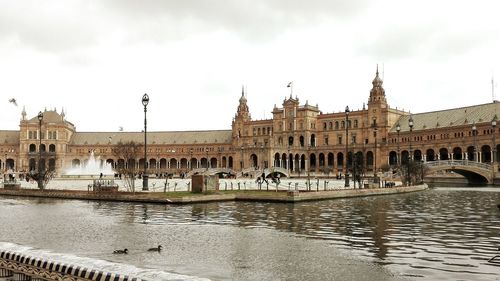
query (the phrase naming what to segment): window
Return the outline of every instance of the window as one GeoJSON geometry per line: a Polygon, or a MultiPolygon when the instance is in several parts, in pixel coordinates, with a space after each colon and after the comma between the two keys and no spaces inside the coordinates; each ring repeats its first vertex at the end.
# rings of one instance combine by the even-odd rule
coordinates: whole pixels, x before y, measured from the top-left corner
{"type": "Polygon", "coordinates": [[[342,136],[339,136],[338,139],[338,144],[340,144],[341,146],[342,142],[342,136]]]}
{"type": "Polygon", "coordinates": [[[358,128],[358,120],[354,120],[354,128],[358,128]]]}
{"type": "Polygon", "coordinates": [[[329,141],[328,137],[325,137],[324,141],[325,145],[329,145],[328,141],[329,141]]]}

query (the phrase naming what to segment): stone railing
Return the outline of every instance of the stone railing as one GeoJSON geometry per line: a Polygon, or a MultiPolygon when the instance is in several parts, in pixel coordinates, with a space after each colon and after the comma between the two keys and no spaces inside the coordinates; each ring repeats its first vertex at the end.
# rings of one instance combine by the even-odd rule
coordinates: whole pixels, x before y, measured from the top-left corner
{"type": "Polygon", "coordinates": [[[476,167],[484,169],[491,169],[491,165],[486,163],[482,163],[470,160],[441,160],[437,161],[429,161],[425,163],[425,165],[430,167],[435,166],[469,166],[476,167]]]}
{"type": "Polygon", "coordinates": [[[44,280],[87,281],[140,281],[141,279],[113,273],[105,272],[97,270],[55,262],[7,251],[0,251],[0,281],[8,281],[12,280],[21,281],[29,280],[34,281],[44,280]]]}

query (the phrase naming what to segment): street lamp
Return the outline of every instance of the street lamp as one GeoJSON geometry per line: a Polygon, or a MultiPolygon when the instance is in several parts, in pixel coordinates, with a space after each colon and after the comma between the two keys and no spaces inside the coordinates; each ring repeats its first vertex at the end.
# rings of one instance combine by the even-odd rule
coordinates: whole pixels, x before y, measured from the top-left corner
{"type": "Polygon", "coordinates": [[[414,125],[412,116],[411,114],[408,123],[410,132],[409,137],[409,157],[407,165],[408,165],[408,185],[411,185],[411,180],[412,178],[410,172],[410,167],[413,156],[412,147],[412,130],[414,125]]]}
{"type": "Polygon", "coordinates": [[[144,107],[144,162],[143,181],[143,185],[142,190],[147,192],[148,188],[148,184],[147,165],[147,119],[146,115],[147,111],[147,106],[149,102],[149,96],[145,93],[142,98],[142,103],[144,107]]]}
{"type": "Polygon", "coordinates": [[[477,155],[476,140],[476,136],[477,128],[475,122],[473,122],[472,130],[473,136],[474,147],[473,150],[473,160],[477,162],[477,157],[478,159],[477,155]]]}
{"type": "Polygon", "coordinates": [[[399,123],[399,121],[396,127],[397,135],[397,151],[396,164],[398,168],[400,164],[400,148],[399,144],[400,138],[399,134],[400,134],[401,127],[399,123]]]}
{"type": "Polygon", "coordinates": [[[374,167],[373,171],[374,175],[374,179],[375,179],[377,171],[377,133],[378,129],[375,124],[374,131],[374,147],[375,145],[374,152],[374,167]]]}
{"type": "Polygon", "coordinates": [[[190,149],[190,154],[189,165],[191,172],[193,168],[192,167],[192,160],[193,148],[190,149]]]}
{"type": "Polygon", "coordinates": [[[497,115],[495,115],[491,123],[493,130],[493,152],[492,163],[495,164],[496,162],[496,131],[497,119],[497,115]]]}
{"type": "Polygon", "coordinates": [[[348,106],[346,106],[345,111],[346,120],[345,125],[346,134],[345,145],[345,187],[349,187],[349,183],[348,164],[348,122],[348,116],[350,111],[348,106]]]}
{"type": "Polygon", "coordinates": [[[243,156],[243,146],[240,147],[240,153],[241,151],[240,156],[241,156],[240,159],[240,163],[241,171],[243,172],[244,165],[243,156]]]}
{"type": "Polygon", "coordinates": [[[208,157],[209,148],[207,147],[205,148],[206,156],[206,171],[208,171],[209,167],[209,155],[208,157]]]}
{"type": "Polygon", "coordinates": [[[41,164],[42,154],[41,147],[42,143],[42,139],[41,126],[43,118],[43,114],[40,110],[37,117],[39,121],[39,150],[38,169],[38,187],[39,189],[43,189],[44,188],[42,170],[41,164]]]}

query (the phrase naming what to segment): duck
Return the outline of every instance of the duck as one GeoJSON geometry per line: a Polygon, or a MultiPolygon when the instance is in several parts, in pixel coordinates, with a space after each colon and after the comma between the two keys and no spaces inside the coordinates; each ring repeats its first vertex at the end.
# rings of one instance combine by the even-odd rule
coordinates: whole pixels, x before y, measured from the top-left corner
{"type": "Polygon", "coordinates": [[[152,248],[150,248],[147,250],[152,252],[155,251],[160,252],[162,248],[161,244],[160,246],[159,244],[158,247],[152,248]]]}
{"type": "Polygon", "coordinates": [[[123,250],[115,250],[114,249],[113,254],[128,254],[128,249],[126,248],[123,250]]]}

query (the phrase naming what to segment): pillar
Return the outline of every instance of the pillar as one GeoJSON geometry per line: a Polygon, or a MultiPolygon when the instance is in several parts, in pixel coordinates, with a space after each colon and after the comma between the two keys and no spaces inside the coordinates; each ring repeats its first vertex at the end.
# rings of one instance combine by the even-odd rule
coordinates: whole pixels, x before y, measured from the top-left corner
{"type": "Polygon", "coordinates": [[[11,280],[11,279],[13,275],[12,271],[6,269],[0,268],[0,280],[4,281],[11,280]]]}

